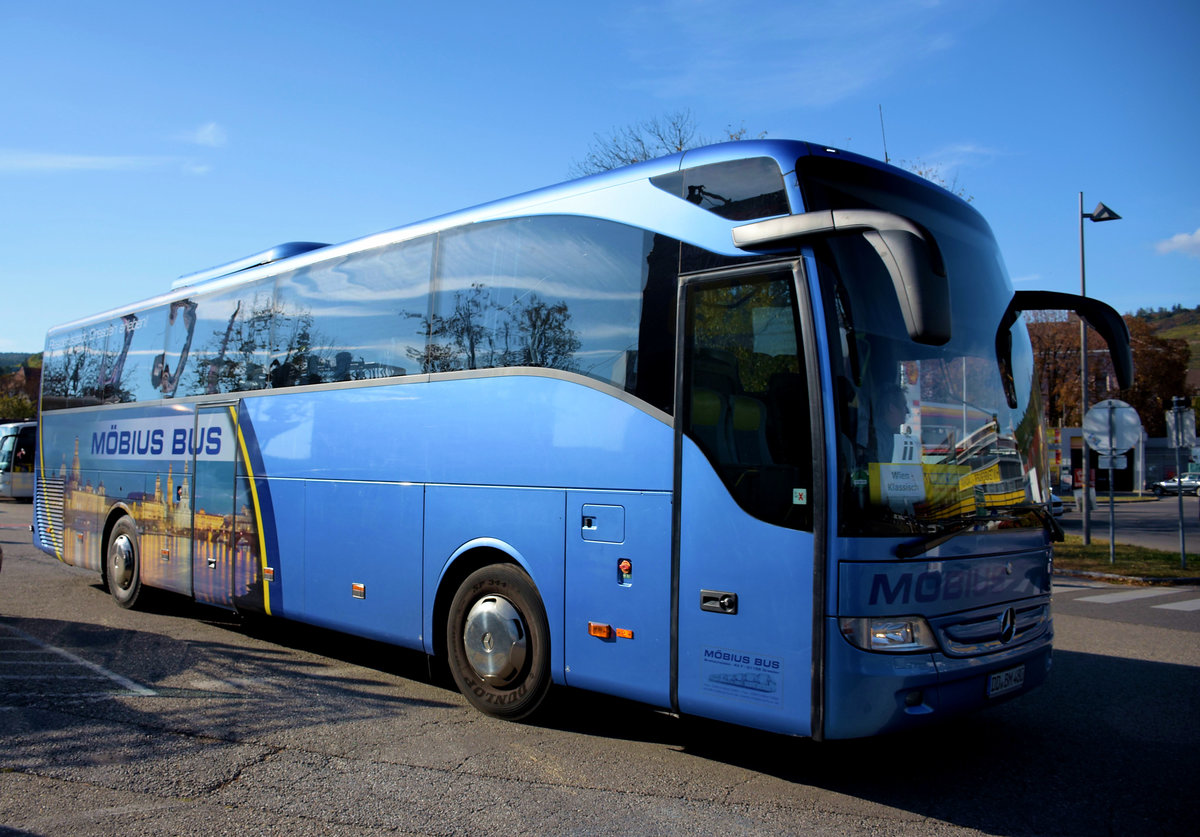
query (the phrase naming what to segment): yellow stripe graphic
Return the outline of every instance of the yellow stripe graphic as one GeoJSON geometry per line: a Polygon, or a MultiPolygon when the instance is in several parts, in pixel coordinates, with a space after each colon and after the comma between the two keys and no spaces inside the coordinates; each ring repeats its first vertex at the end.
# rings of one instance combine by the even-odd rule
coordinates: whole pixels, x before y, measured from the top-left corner
{"type": "Polygon", "coordinates": [[[267,556],[262,519],[255,477],[242,431],[237,419],[236,407],[230,406],[229,410],[233,424],[236,429],[239,447],[246,469],[250,488],[257,535],[259,543],[260,567],[260,575],[262,582],[264,609],[267,615],[271,615],[269,588],[266,578],[267,556]]]}

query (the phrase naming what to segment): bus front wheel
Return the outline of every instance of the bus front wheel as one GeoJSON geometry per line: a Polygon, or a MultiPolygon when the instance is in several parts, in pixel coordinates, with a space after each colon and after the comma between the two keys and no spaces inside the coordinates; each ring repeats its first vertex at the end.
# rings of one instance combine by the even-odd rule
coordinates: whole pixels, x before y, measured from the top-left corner
{"type": "Polygon", "coordinates": [[[123,516],[113,527],[109,538],[105,562],[105,577],[110,593],[115,601],[120,607],[128,609],[134,608],[142,594],[142,585],[140,575],[140,554],[137,530],[131,518],[123,516]]]}
{"type": "Polygon", "coordinates": [[[530,577],[516,565],[498,564],[480,569],[468,576],[458,589],[451,604],[447,625],[447,654],[449,666],[457,686],[471,704],[487,715],[512,720],[526,717],[536,710],[549,689],[549,632],[543,603],[530,577]]]}

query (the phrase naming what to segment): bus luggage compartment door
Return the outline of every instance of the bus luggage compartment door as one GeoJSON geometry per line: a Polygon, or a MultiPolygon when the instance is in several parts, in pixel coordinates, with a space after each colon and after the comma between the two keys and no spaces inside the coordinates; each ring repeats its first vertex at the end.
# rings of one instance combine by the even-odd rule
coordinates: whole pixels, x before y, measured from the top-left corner
{"type": "Polygon", "coordinates": [[[665,707],[669,705],[670,659],[671,499],[668,493],[600,492],[571,491],[567,493],[566,535],[565,643],[566,683],[665,707]]]}

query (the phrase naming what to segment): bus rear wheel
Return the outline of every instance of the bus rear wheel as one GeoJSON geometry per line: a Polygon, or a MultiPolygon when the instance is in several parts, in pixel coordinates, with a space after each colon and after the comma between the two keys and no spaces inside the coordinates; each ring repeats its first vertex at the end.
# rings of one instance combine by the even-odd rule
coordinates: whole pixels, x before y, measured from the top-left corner
{"type": "Polygon", "coordinates": [[[122,608],[131,609],[136,606],[143,593],[140,575],[141,566],[137,529],[131,518],[124,516],[116,522],[110,534],[106,551],[104,575],[110,593],[116,603],[122,608]]]}
{"type": "Polygon", "coordinates": [[[549,632],[543,603],[530,577],[519,567],[507,564],[486,566],[467,577],[456,592],[450,608],[447,624],[447,655],[450,670],[459,689],[471,704],[486,715],[512,720],[527,717],[538,708],[549,688],[549,632]]]}

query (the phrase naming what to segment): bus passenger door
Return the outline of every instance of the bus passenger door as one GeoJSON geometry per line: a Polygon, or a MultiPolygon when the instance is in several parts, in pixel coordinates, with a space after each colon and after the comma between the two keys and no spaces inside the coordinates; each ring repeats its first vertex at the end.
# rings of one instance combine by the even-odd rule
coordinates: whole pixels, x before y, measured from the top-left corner
{"type": "Polygon", "coordinates": [[[684,280],[679,333],[682,370],[678,393],[678,473],[677,706],[683,712],[789,734],[811,734],[814,576],[813,493],[814,456],[806,369],[801,348],[798,268],[743,268],[684,280]]]}
{"type": "MultiPolygon", "coordinates": [[[[237,550],[245,546],[239,546],[235,503],[237,440],[233,404],[205,405],[198,408],[193,432],[188,441],[194,477],[191,496],[180,496],[176,501],[190,506],[192,521],[192,563],[193,595],[197,601],[227,608],[233,608],[232,589],[237,550]]],[[[180,487],[186,489],[186,481],[180,487]]]]}

